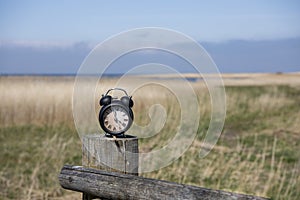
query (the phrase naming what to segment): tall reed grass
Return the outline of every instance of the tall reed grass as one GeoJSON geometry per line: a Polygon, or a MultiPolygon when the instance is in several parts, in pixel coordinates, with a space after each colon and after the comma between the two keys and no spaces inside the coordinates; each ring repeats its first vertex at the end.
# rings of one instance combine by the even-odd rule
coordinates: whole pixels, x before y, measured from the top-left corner
{"type": "MultiPolygon", "coordinates": [[[[210,97],[204,84],[197,82],[191,84],[196,92],[200,106],[201,118],[198,130],[198,135],[189,149],[185,154],[169,166],[153,172],[141,174],[143,176],[211,188],[271,197],[275,199],[297,199],[300,195],[300,106],[300,91],[298,86],[279,85],[231,86],[226,87],[227,114],[223,132],[216,146],[207,157],[199,159],[199,151],[202,147],[202,140],[210,118],[210,97]]],[[[74,125],[72,113],[72,96],[74,81],[73,77],[0,77],[0,97],[1,101],[0,110],[0,199],[80,199],[81,195],[63,190],[58,184],[57,176],[61,167],[66,163],[81,165],[81,144],[74,125]]],[[[175,131],[174,127],[180,120],[180,109],[176,96],[166,89],[156,85],[150,85],[136,91],[134,97],[135,103],[134,110],[136,123],[146,125],[151,121],[148,115],[149,108],[154,104],[160,104],[166,109],[167,119],[165,126],[160,133],[150,138],[140,140],[140,151],[146,152],[160,148],[171,140],[175,131]]],[[[117,80],[111,79],[103,80],[96,93],[100,95],[95,97],[96,111],[99,107],[96,100],[109,88],[114,86],[117,80]]]]}

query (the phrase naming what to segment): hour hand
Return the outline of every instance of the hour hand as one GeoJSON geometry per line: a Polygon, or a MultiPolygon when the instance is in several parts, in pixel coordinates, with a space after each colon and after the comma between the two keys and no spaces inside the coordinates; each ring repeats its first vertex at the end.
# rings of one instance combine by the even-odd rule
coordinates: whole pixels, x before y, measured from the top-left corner
{"type": "Polygon", "coordinates": [[[117,114],[115,110],[113,111],[114,115],[114,120],[117,124],[118,123],[117,114]]]}

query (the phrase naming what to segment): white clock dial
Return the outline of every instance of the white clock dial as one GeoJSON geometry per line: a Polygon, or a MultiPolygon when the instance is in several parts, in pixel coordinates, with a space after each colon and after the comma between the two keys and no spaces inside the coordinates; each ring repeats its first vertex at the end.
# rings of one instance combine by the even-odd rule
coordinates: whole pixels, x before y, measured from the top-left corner
{"type": "Polygon", "coordinates": [[[128,125],[129,121],[129,117],[126,110],[123,108],[119,106],[113,106],[109,108],[104,112],[103,120],[104,118],[104,125],[106,128],[112,132],[120,132],[124,130],[125,130],[128,125]]]}

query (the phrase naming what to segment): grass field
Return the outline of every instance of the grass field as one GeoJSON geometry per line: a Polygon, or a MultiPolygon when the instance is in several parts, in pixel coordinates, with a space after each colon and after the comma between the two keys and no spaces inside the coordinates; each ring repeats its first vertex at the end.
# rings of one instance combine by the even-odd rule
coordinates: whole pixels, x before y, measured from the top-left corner
{"type": "MultiPolygon", "coordinates": [[[[269,197],[280,200],[293,199],[299,199],[300,193],[300,74],[278,75],[265,75],[261,74],[256,76],[250,75],[225,75],[227,114],[224,128],[221,137],[213,150],[205,158],[199,159],[199,150],[201,146],[202,136],[208,126],[210,115],[209,95],[203,83],[199,82],[191,83],[197,94],[201,107],[201,120],[198,130],[198,136],[189,149],[185,154],[169,166],[154,172],[141,174],[143,176],[211,188],[269,197]]],[[[81,199],[80,193],[65,191],[59,186],[57,176],[62,166],[68,164],[81,165],[81,142],[74,126],[72,114],[72,96],[74,81],[73,77],[0,77],[0,163],[0,199],[81,199]]],[[[159,103],[165,107],[168,115],[166,125],[159,134],[152,138],[140,140],[140,150],[145,152],[159,147],[168,142],[172,137],[172,128],[178,121],[178,104],[174,95],[169,94],[167,90],[154,86],[150,86],[136,92],[134,96],[135,103],[134,110],[136,124],[146,124],[150,121],[146,110],[154,103],[159,103]]],[[[116,80],[107,78],[102,84],[99,94],[114,84],[116,80]]]]}

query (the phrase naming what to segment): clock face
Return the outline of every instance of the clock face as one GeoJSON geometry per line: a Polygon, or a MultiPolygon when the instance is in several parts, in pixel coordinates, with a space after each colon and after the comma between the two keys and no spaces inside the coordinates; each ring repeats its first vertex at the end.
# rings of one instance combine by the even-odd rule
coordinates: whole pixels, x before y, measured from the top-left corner
{"type": "Polygon", "coordinates": [[[103,125],[108,132],[114,134],[116,134],[124,132],[129,128],[130,124],[130,116],[129,116],[127,111],[124,107],[117,105],[113,105],[106,108],[104,112],[102,117],[103,123],[103,125]]]}

